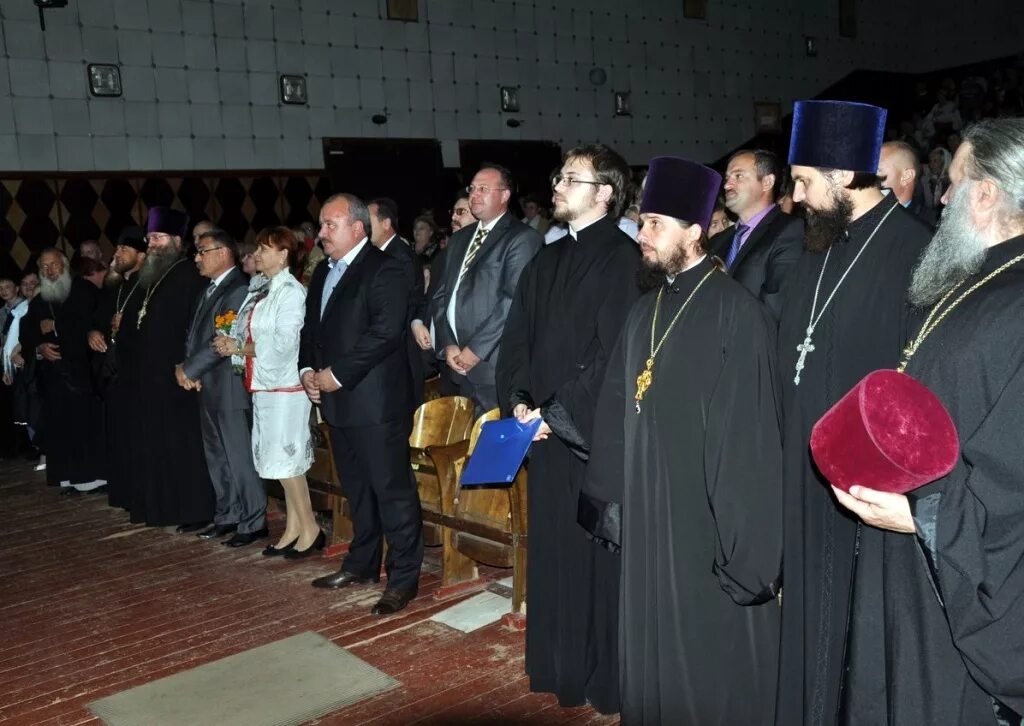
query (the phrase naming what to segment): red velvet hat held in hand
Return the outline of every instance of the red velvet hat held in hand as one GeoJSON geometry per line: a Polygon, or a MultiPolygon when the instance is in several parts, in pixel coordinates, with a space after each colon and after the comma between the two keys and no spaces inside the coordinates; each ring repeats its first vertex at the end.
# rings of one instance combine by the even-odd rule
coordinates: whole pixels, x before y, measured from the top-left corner
{"type": "Polygon", "coordinates": [[[952,470],[959,456],[959,444],[957,432],[949,414],[936,396],[922,384],[908,375],[892,370],[879,370],[869,374],[822,416],[813,428],[810,443],[813,458],[822,474],[835,486],[847,492],[852,485],[861,485],[872,489],[902,494],[941,478],[952,470]]]}

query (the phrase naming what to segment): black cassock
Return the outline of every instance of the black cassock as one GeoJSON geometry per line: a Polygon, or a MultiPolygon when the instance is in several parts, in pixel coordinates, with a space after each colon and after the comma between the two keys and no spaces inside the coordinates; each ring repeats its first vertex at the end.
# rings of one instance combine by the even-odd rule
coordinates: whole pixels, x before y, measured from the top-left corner
{"type": "Polygon", "coordinates": [[[20,340],[25,358],[32,356],[41,343],[54,343],[60,347],[61,360],[52,362],[42,359],[35,362],[36,382],[40,396],[40,412],[37,439],[46,455],[47,484],[57,485],[63,482],[86,483],[105,478],[102,410],[93,386],[90,355],[87,338],[99,292],[95,286],[82,278],[74,278],[67,299],[62,303],[47,303],[39,293],[31,302],[27,312],[20,324],[20,340]],[[55,331],[44,335],[41,331],[40,323],[48,318],[55,322],[55,331]]]}
{"type": "Polygon", "coordinates": [[[132,457],[138,435],[134,411],[135,407],[146,408],[143,402],[134,399],[140,389],[137,378],[138,374],[137,349],[138,330],[134,323],[122,325],[116,332],[113,328],[113,317],[122,309],[122,319],[135,321],[145,291],[133,276],[112,288],[105,289],[95,316],[95,329],[103,333],[107,344],[107,352],[99,356],[95,369],[98,386],[102,393],[105,411],[108,494],[108,504],[128,510],[131,506],[131,482],[134,476],[132,457]]]}
{"type": "Polygon", "coordinates": [[[528,623],[526,646],[526,667],[532,690],[556,693],[562,706],[581,705],[587,699],[601,712],[618,711],[618,666],[616,654],[617,556],[589,542],[584,530],[576,523],[577,504],[586,471],[592,433],[594,408],[605,369],[631,304],[639,295],[637,280],[640,256],[636,244],[619,230],[614,219],[606,217],[579,231],[577,241],[569,235],[542,249],[523,271],[505,326],[497,370],[498,391],[505,415],[519,403],[540,408],[554,435],[532,446],[529,460],[528,623]]]}
{"type": "Polygon", "coordinates": [[[125,394],[130,405],[128,424],[122,431],[128,432],[131,455],[127,463],[130,480],[129,505],[132,521],[161,526],[209,521],[213,518],[214,498],[201,438],[198,393],[178,387],[173,368],[185,358],[186,334],[200,296],[210,282],[200,276],[191,260],[183,259],[153,290],[140,326],[138,321],[146,292],[141,286],[125,307],[118,336],[119,376],[124,376],[125,394]]]}
{"type": "MultiPolygon", "coordinates": [[[[623,723],[725,725],[771,723],[775,697],[780,608],[776,600],[782,545],[782,458],[774,331],[763,306],[736,282],[716,269],[699,289],[655,358],[652,386],[635,412],[636,379],[649,356],[656,292],[649,293],[632,307],[621,341],[611,358],[598,406],[592,458],[580,507],[580,522],[613,549],[621,549],[620,647],[623,723]]],[[[656,341],[713,264],[706,259],[665,286],[657,323],[656,341]]]]}
{"type": "MultiPolygon", "coordinates": [[[[1024,709],[1024,451],[1021,440],[1024,424],[1024,262],[1019,262],[970,295],[936,327],[911,360],[906,372],[928,386],[947,407],[960,435],[962,457],[949,475],[909,494],[918,535],[895,535],[910,545],[898,551],[900,567],[894,565],[892,548],[886,548],[885,615],[889,678],[895,685],[889,697],[889,724],[1020,724],[1024,709]]],[[[991,248],[982,270],[963,285],[953,298],[1004,263],[1024,253],[1024,237],[1018,237],[991,248]]]]}
{"type": "Polygon", "coordinates": [[[821,284],[816,315],[877,224],[895,207],[846,278],[815,329],[812,342],[816,349],[807,356],[798,387],[794,382],[798,350],[806,335],[815,289],[826,255],[806,251],[789,279],[779,329],[779,369],[783,385],[785,494],[785,526],[783,605],[777,725],[884,723],[885,682],[881,586],[884,533],[861,525],[836,503],[827,481],[817,472],[809,451],[810,431],[819,418],[870,371],[897,366],[913,313],[905,298],[912,270],[931,233],[890,195],[849,226],[848,234],[832,245],[821,284]]]}

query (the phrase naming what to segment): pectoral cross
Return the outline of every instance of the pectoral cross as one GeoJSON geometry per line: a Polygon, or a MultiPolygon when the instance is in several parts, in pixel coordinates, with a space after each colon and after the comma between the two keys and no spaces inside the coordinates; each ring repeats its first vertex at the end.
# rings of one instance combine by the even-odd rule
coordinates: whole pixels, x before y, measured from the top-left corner
{"type": "Polygon", "coordinates": [[[137,328],[141,328],[141,325],[147,311],[147,307],[145,303],[144,303],[141,308],[138,314],[137,319],[137,328]]]}
{"type": "Polygon", "coordinates": [[[111,339],[112,343],[115,340],[120,327],[121,321],[121,313],[115,313],[111,321],[111,339]]]}
{"type": "Polygon", "coordinates": [[[805,366],[805,362],[807,355],[815,350],[815,347],[812,343],[812,338],[813,328],[807,328],[807,334],[802,344],[795,347],[800,354],[795,367],[796,375],[794,379],[794,384],[799,385],[801,380],[801,373],[805,366]]]}
{"type": "Polygon", "coordinates": [[[653,370],[654,358],[648,358],[646,362],[645,368],[638,376],[636,380],[635,409],[638,415],[641,411],[640,403],[653,382],[653,370]]]}

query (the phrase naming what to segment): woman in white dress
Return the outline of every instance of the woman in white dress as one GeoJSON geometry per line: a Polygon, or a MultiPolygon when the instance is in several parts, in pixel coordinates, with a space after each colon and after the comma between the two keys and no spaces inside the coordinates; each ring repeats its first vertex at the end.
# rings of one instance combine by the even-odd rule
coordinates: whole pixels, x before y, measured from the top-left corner
{"type": "Polygon", "coordinates": [[[256,470],[262,478],[280,480],[285,493],[287,513],[286,528],[280,540],[263,551],[264,556],[284,556],[290,559],[305,557],[324,547],[325,537],[315,521],[305,474],[313,462],[313,447],[310,431],[311,404],[302,387],[298,373],[299,340],[305,313],[305,289],[290,272],[298,253],[297,241],[289,228],[273,227],[264,230],[257,236],[254,257],[257,271],[234,325],[232,336],[218,336],[212,345],[223,356],[233,355],[235,363],[244,365],[246,387],[252,394],[253,425],[252,450],[256,470]]]}

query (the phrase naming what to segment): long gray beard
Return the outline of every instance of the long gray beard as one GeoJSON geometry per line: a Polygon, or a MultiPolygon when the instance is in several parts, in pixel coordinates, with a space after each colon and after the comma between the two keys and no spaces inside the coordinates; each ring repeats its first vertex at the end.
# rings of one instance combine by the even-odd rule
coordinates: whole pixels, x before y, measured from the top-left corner
{"type": "Polygon", "coordinates": [[[150,250],[145,259],[138,273],[138,279],[140,284],[147,289],[162,278],[165,273],[178,261],[182,259],[179,251],[171,247],[158,250],[150,250]]]}
{"type": "Polygon", "coordinates": [[[52,281],[43,276],[40,279],[40,284],[39,293],[46,302],[50,303],[61,304],[65,302],[69,296],[72,283],[72,279],[69,271],[66,267],[65,270],[57,280],[52,281]]]}
{"type": "Polygon", "coordinates": [[[987,246],[984,239],[971,224],[968,193],[973,183],[967,183],[957,189],[949,205],[944,208],[938,228],[915,268],[908,294],[910,302],[917,307],[930,307],[940,300],[945,294],[981,269],[987,255],[987,246]]]}

